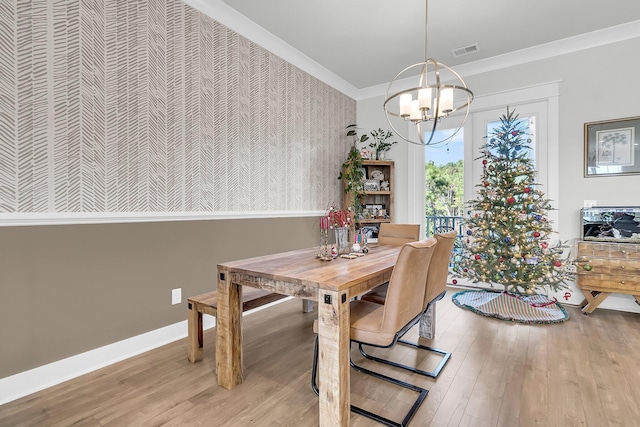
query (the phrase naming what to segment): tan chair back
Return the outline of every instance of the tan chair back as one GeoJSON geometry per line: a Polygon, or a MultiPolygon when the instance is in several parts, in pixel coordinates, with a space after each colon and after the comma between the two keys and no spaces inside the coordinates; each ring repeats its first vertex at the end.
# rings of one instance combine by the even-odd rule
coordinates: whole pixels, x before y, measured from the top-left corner
{"type": "Polygon", "coordinates": [[[413,242],[420,240],[420,224],[406,224],[382,223],[380,225],[378,236],[378,244],[383,245],[402,245],[406,243],[413,242]]]}
{"type": "Polygon", "coordinates": [[[437,245],[437,241],[434,237],[420,241],[404,244],[401,250],[391,276],[384,306],[384,312],[380,331],[384,336],[393,335],[424,310],[422,302],[424,298],[425,284],[432,256],[437,245]]]}
{"type": "Polygon", "coordinates": [[[451,253],[453,249],[454,243],[457,236],[457,231],[450,231],[450,232],[434,234],[434,237],[437,241],[431,260],[426,281],[426,290],[424,296],[424,309],[426,309],[428,304],[432,301],[446,289],[447,279],[451,253]]]}

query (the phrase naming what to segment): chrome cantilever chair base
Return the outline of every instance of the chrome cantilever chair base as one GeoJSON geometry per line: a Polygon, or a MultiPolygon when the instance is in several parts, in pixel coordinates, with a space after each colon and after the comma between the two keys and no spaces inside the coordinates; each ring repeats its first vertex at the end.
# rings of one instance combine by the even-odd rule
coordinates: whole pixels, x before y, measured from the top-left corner
{"type": "MultiPolygon", "coordinates": [[[[436,378],[449,360],[452,354],[451,352],[446,351],[404,340],[398,338],[397,342],[405,345],[439,354],[443,356],[443,357],[437,367],[432,371],[426,371],[396,362],[371,355],[366,352],[362,346],[366,344],[359,343],[359,351],[365,358],[416,373],[427,377],[436,378]]],[[[443,298],[447,291],[444,291],[431,301],[427,307],[426,312],[431,305],[443,298]]],[[[406,329],[400,336],[401,337],[410,329],[406,329]]]]}
{"type": "MultiPolygon", "coordinates": [[[[350,359],[350,365],[358,371],[400,386],[409,389],[418,393],[418,396],[409,410],[401,422],[394,421],[354,405],[349,406],[351,411],[390,427],[406,427],[409,423],[428,394],[429,390],[376,372],[367,369],[357,365],[350,359]]],[[[315,394],[319,396],[319,389],[317,383],[318,344],[318,338],[316,336],[311,379],[311,387],[315,394]]]]}
{"type": "Polygon", "coordinates": [[[380,358],[369,354],[363,349],[363,344],[359,344],[359,351],[367,359],[410,371],[418,374],[432,378],[437,378],[437,377],[448,361],[452,354],[453,353],[438,349],[403,340],[398,340],[399,343],[439,354],[443,356],[437,367],[432,371],[425,371],[385,359],[380,358]]]}

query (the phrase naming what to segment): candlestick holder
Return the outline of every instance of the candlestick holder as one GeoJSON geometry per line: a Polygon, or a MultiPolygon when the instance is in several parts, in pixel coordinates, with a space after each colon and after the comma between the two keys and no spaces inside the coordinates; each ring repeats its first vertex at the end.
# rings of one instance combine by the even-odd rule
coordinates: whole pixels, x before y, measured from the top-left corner
{"type": "Polygon", "coordinates": [[[323,261],[331,261],[332,259],[329,252],[328,243],[328,229],[320,229],[320,243],[319,252],[317,258],[323,261]]]}

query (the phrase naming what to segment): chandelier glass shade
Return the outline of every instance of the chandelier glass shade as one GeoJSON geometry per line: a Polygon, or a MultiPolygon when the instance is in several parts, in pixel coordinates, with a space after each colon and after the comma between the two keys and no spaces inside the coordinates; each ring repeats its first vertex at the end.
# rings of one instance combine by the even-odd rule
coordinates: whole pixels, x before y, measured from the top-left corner
{"type": "MultiPolygon", "coordinates": [[[[399,72],[390,83],[387,89],[383,106],[388,121],[395,134],[410,143],[434,146],[444,144],[450,141],[458,132],[468,117],[470,105],[474,97],[461,76],[449,67],[433,59],[427,57],[427,13],[425,19],[425,58],[423,62],[412,65],[399,72]],[[393,117],[399,118],[406,122],[410,122],[415,126],[419,142],[411,138],[406,131],[401,133],[396,127],[399,121],[393,117]],[[440,137],[436,132],[439,123],[450,116],[451,120],[446,127],[456,129],[446,136],[440,137]]],[[[426,0],[426,10],[428,10],[428,0],[426,0]]]]}

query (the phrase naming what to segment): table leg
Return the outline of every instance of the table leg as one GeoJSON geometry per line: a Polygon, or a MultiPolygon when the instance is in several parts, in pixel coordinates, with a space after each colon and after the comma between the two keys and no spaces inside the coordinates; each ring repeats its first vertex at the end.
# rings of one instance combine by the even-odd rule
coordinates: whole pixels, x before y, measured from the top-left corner
{"type": "Polygon", "coordinates": [[[611,293],[609,292],[590,291],[586,290],[581,290],[587,301],[587,304],[582,308],[583,314],[588,314],[593,312],[611,293]]]}
{"type": "Polygon", "coordinates": [[[217,300],[218,304],[216,319],[217,340],[216,345],[216,360],[218,384],[227,389],[231,389],[243,382],[242,363],[242,324],[241,287],[232,283],[230,275],[227,271],[218,270],[217,300]]]}
{"type": "Polygon", "coordinates": [[[321,379],[319,401],[319,423],[320,427],[329,426],[348,426],[350,414],[350,367],[349,362],[350,334],[349,303],[346,292],[337,292],[325,290],[319,290],[318,315],[319,355],[319,375],[321,379]]]}

